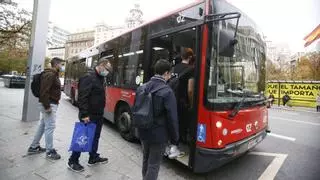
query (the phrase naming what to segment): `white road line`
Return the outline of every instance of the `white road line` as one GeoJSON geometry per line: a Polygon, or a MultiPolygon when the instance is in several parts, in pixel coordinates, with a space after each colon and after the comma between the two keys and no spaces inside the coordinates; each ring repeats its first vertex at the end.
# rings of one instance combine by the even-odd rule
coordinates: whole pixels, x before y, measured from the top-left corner
{"type": "Polygon", "coordinates": [[[274,119],[272,118],[286,121],[295,122],[299,123],[312,125],[316,126],[320,126],[320,123],[316,123],[303,121],[288,119],[287,118],[275,117],[274,116],[269,118],[274,119]]]}
{"type": "Polygon", "coordinates": [[[268,135],[274,137],[287,140],[291,141],[295,141],[296,139],[292,137],[285,136],[272,133],[268,133],[268,135]]]}
{"type": "Polygon", "coordinates": [[[253,155],[268,156],[274,156],[275,158],[269,165],[259,178],[258,180],[270,180],[274,179],[278,172],[288,155],[288,154],[269,153],[263,152],[250,152],[249,154],[253,155]]]}

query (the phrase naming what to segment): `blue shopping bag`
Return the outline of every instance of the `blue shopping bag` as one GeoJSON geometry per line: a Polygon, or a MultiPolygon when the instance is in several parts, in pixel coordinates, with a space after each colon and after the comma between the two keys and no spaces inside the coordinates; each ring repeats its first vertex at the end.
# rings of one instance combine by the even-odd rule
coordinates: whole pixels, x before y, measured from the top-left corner
{"type": "Polygon", "coordinates": [[[95,135],[96,125],[95,123],[90,123],[76,122],[74,128],[74,129],[73,135],[69,151],[84,152],[91,152],[93,140],[95,135]]]}

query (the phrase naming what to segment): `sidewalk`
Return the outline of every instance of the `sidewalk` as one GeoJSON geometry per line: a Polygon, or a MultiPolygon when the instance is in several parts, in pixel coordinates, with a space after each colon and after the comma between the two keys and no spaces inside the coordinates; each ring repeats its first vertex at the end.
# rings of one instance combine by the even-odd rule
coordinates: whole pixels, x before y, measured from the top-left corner
{"type": "Polygon", "coordinates": [[[278,109],[292,111],[299,111],[304,112],[317,113],[315,108],[303,107],[296,107],[282,106],[274,105],[270,108],[274,109],[278,109]]]}
{"type": "MultiPolygon", "coordinates": [[[[118,132],[110,125],[104,125],[101,134],[99,149],[101,155],[109,158],[108,164],[91,167],[86,166],[88,158],[88,153],[81,154],[80,163],[85,166],[85,171],[81,173],[76,173],[68,170],[66,164],[70,154],[68,150],[70,144],[74,123],[77,118],[77,108],[70,105],[65,95],[63,96],[59,106],[55,133],[54,138],[54,146],[62,156],[62,160],[52,161],[45,159],[45,154],[26,156],[26,151],[30,144],[35,133],[38,121],[32,122],[21,122],[23,98],[23,89],[8,89],[3,87],[3,83],[0,81],[0,120],[1,124],[0,129],[0,179],[7,180],[16,179],[20,180],[24,179],[41,180],[45,179],[60,180],[85,179],[130,180],[137,180],[142,179],[141,174],[142,155],[140,145],[127,142],[121,138],[118,132]]],[[[179,174],[171,167],[170,163],[162,166],[159,175],[159,179],[188,179],[188,173],[183,175],[179,174]]],[[[44,136],[41,143],[44,146],[44,136]]]]}

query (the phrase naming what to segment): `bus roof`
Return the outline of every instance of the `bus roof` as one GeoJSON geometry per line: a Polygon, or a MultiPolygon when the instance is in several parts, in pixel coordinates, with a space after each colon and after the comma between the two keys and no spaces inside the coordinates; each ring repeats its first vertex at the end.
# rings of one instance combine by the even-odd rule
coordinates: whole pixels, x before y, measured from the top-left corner
{"type": "Polygon", "coordinates": [[[165,14],[155,18],[140,25],[134,28],[128,29],[128,30],[123,32],[116,36],[108,40],[88,48],[74,56],[67,58],[70,59],[70,60],[77,56],[81,55],[81,53],[86,53],[84,52],[89,51],[99,47],[101,45],[107,42],[120,37],[123,35],[133,31],[137,29],[141,28],[150,24],[164,18],[181,11],[187,9],[191,7],[202,3],[206,1],[204,0],[195,0],[197,1],[188,4],[177,9],[170,11],[165,14]]]}

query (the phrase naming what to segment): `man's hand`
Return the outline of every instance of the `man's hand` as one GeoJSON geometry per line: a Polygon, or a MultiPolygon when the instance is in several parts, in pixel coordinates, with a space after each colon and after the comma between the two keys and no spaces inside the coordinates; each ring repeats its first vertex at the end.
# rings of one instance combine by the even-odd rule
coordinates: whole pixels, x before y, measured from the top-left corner
{"type": "Polygon", "coordinates": [[[83,123],[89,123],[90,121],[89,117],[86,117],[84,118],[81,119],[85,122],[83,123]]]}
{"type": "Polygon", "coordinates": [[[49,109],[45,109],[45,111],[48,115],[49,114],[53,111],[52,110],[51,108],[47,108],[49,109]]]}

